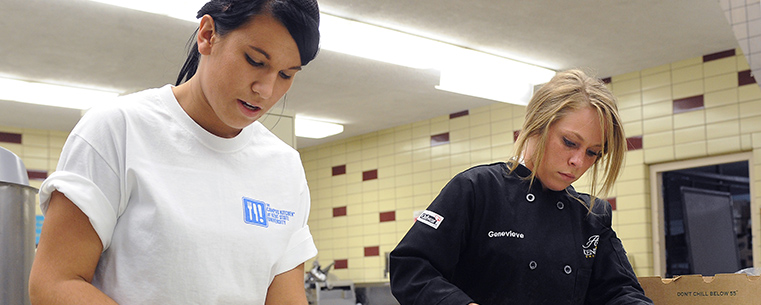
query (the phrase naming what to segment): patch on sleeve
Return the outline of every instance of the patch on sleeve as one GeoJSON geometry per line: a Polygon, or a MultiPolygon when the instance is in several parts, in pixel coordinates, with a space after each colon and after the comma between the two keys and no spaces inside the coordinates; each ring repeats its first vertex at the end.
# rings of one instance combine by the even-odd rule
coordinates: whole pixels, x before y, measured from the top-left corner
{"type": "Polygon", "coordinates": [[[431,227],[435,229],[438,229],[439,225],[443,222],[444,218],[445,217],[441,216],[434,212],[428,210],[424,210],[417,218],[417,222],[418,221],[431,227]]]}

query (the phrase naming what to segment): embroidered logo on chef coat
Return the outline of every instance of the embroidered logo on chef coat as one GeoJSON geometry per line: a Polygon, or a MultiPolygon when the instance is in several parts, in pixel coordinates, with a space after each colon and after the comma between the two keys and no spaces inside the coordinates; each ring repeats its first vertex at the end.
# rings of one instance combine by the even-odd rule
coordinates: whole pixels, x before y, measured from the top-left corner
{"type": "Polygon", "coordinates": [[[598,243],[599,239],[599,235],[594,235],[590,236],[586,244],[582,246],[583,248],[583,252],[586,258],[591,258],[595,257],[598,243]]]}
{"type": "Polygon", "coordinates": [[[295,212],[285,210],[281,210],[273,208],[268,204],[264,202],[244,197],[243,196],[244,219],[245,223],[265,227],[269,227],[269,224],[285,225],[295,214],[295,212]]]}
{"type": "Polygon", "coordinates": [[[424,210],[417,218],[417,222],[418,221],[431,227],[435,229],[438,229],[439,225],[443,222],[444,218],[444,217],[434,212],[428,210],[424,210]]]}

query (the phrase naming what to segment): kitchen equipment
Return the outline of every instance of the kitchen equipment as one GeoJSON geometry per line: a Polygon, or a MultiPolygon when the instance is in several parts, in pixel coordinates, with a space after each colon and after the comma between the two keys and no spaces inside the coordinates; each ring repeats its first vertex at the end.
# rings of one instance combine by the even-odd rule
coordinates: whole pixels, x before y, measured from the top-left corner
{"type": "Polygon", "coordinates": [[[35,249],[35,209],[37,189],[29,186],[28,175],[24,164],[16,155],[0,146],[0,304],[30,304],[28,292],[28,282],[35,249]]]}
{"type": "Polygon", "coordinates": [[[327,273],[335,262],[331,263],[327,268],[322,269],[318,261],[316,259],[313,263],[313,267],[305,276],[305,287],[308,303],[311,305],[356,305],[356,297],[354,287],[353,281],[340,280],[332,274],[327,273]]]}

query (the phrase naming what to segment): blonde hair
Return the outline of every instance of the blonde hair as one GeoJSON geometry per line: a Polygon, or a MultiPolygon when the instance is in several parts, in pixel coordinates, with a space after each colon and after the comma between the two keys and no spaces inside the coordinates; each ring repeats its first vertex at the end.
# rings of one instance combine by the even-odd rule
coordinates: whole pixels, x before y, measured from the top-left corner
{"type": "MultiPolygon", "coordinates": [[[[626,149],[626,140],[616,104],[616,99],[603,82],[598,79],[589,76],[580,70],[566,70],[558,73],[547,83],[534,93],[528,105],[524,123],[520,134],[516,140],[514,154],[510,160],[509,167],[510,173],[517,168],[519,161],[523,159],[528,140],[535,137],[539,140],[535,142],[534,153],[527,162],[532,162],[534,169],[539,168],[545,154],[548,132],[552,124],[570,113],[589,106],[596,111],[600,120],[600,127],[603,132],[603,150],[591,169],[592,171],[591,200],[589,206],[591,212],[595,199],[600,194],[605,195],[611,191],[621,169],[626,149]],[[603,178],[602,188],[598,193],[597,188],[598,178],[603,178]],[[603,164],[603,177],[598,177],[599,164],[603,164]]],[[[527,179],[534,181],[536,176],[535,169],[527,179]]]]}

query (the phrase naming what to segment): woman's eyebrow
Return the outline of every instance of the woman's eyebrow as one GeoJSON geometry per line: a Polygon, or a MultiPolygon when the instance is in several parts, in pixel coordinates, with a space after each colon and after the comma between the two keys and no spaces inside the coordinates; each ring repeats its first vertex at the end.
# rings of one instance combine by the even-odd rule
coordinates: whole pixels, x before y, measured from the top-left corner
{"type": "Polygon", "coordinates": [[[262,54],[266,59],[270,60],[271,58],[271,57],[267,52],[262,49],[255,46],[251,46],[251,45],[248,47],[262,54]]]}

